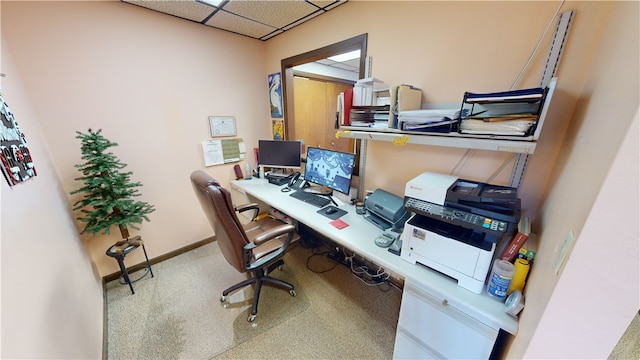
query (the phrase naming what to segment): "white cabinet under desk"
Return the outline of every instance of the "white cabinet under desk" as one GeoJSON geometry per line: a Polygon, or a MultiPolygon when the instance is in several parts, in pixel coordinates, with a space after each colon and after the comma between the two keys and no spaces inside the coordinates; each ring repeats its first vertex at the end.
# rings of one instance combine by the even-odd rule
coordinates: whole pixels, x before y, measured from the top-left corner
{"type": "MultiPolygon", "coordinates": [[[[433,286],[415,282],[409,278],[405,282],[393,355],[394,359],[424,359],[428,358],[447,359],[488,359],[494,349],[501,327],[484,314],[480,314],[469,308],[455,297],[443,296],[434,290],[433,286]]],[[[492,299],[482,299],[497,302],[492,299]]]]}
{"type": "Polygon", "coordinates": [[[500,330],[515,336],[518,329],[518,321],[504,312],[504,304],[493,299],[484,291],[480,294],[476,294],[459,286],[455,280],[424,266],[410,263],[380,247],[375,245],[374,240],[382,231],[356,213],[354,205],[340,203],[339,208],[348,212],[341,219],[350,225],[340,230],[332,226],[327,218],[317,213],[318,208],[295,199],[280,191],[281,187],[269,183],[263,179],[232,181],[231,187],[236,191],[243,192],[250,200],[264,203],[277,209],[337,243],[381,266],[404,279],[404,288],[393,358],[488,358],[494,346],[500,330]]]}

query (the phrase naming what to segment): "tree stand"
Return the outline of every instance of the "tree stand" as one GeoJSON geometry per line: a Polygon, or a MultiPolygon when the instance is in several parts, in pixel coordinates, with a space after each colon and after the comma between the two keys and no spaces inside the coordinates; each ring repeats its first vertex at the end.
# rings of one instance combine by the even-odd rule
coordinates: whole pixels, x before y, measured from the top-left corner
{"type": "Polygon", "coordinates": [[[128,284],[132,294],[135,294],[132,283],[141,279],[149,273],[154,277],[143,241],[139,235],[134,237],[119,241],[110,247],[106,252],[107,255],[116,259],[120,268],[122,276],[117,280],[121,284],[128,284]],[[124,263],[124,259],[126,255],[141,246],[142,247],[146,261],[146,268],[143,274],[137,278],[133,280],[130,279],[128,272],[124,263]],[[124,279],[124,281],[120,280],[124,279]]]}

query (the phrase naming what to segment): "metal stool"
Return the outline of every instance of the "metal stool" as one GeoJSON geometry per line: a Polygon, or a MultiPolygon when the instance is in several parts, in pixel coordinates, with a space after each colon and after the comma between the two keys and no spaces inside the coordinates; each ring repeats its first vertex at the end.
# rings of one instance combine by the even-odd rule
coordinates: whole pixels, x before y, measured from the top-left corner
{"type": "Polygon", "coordinates": [[[119,265],[122,274],[118,281],[121,284],[128,284],[131,290],[132,294],[135,294],[132,283],[141,279],[149,273],[154,277],[144,244],[140,236],[135,236],[135,237],[120,241],[110,247],[106,252],[107,255],[116,259],[119,265]],[[124,264],[124,259],[126,255],[141,246],[142,247],[146,261],[146,271],[139,277],[137,279],[131,280],[124,264]],[[119,281],[124,277],[124,282],[119,281]]]}

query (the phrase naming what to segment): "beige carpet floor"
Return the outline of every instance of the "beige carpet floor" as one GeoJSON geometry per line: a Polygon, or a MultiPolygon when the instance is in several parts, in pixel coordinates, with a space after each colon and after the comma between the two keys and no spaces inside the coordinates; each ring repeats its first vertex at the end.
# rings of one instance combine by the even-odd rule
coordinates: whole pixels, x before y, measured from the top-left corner
{"type": "Polygon", "coordinates": [[[129,288],[114,281],[106,284],[108,343],[108,359],[365,359],[388,359],[392,357],[395,333],[401,298],[400,290],[385,284],[372,286],[360,280],[345,266],[337,265],[316,250],[309,249],[299,246],[285,256],[286,264],[282,271],[276,269],[270,274],[295,285],[297,295],[293,298],[287,291],[267,286],[263,287],[257,317],[254,323],[247,322],[253,295],[252,288],[248,287],[230,295],[224,304],[219,301],[223,289],[244,279],[245,275],[237,273],[224,259],[220,253],[217,243],[213,242],[153,266],[154,277],[147,276],[134,284],[136,295],[131,295],[129,288]]]}

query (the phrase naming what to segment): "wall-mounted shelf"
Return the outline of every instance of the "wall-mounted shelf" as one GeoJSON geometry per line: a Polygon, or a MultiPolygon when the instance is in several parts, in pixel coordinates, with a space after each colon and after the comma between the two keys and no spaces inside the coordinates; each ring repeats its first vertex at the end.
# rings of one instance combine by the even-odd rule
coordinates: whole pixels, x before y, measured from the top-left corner
{"type": "Polygon", "coordinates": [[[513,140],[478,138],[457,133],[445,134],[416,134],[393,129],[375,129],[352,127],[341,127],[337,136],[358,139],[393,142],[398,145],[410,144],[429,145],[435,146],[485,150],[526,154],[533,154],[536,147],[536,141],[513,140]]]}
{"type": "Polygon", "coordinates": [[[472,149],[506,152],[529,155],[535,153],[536,143],[542,128],[556,84],[555,77],[549,85],[544,100],[536,111],[539,120],[534,133],[524,137],[500,135],[480,135],[464,134],[456,132],[446,133],[430,133],[406,131],[390,128],[376,128],[345,126],[340,127],[337,136],[357,139],[383,141],[393,142],[398,145],[413,144],[472,149]]]}
{"type": "Polygon", "coordinates": [[[455,148],[484,150],[511,153],[516,154],[515,162],[510,181],[509,186],[519,188],[524,176],[529,156],[534,153],[539,135],[551,102],[557,79],[552,77],[543,102],[539,103],[537,123],[534,133],[521,137],[517,136],[464,134],[456,132],[446,133],[433,133],[413,132],[384,127],[378,128],[343,126],[336,132],[336,137],[354,138],[363,140],[360,145],[360,167],[358,193],[360,199],[364,190],[364,171],[366,159],[366,150],[368,140],[391,142],[397,145],[413,144],[455,148]]]}

